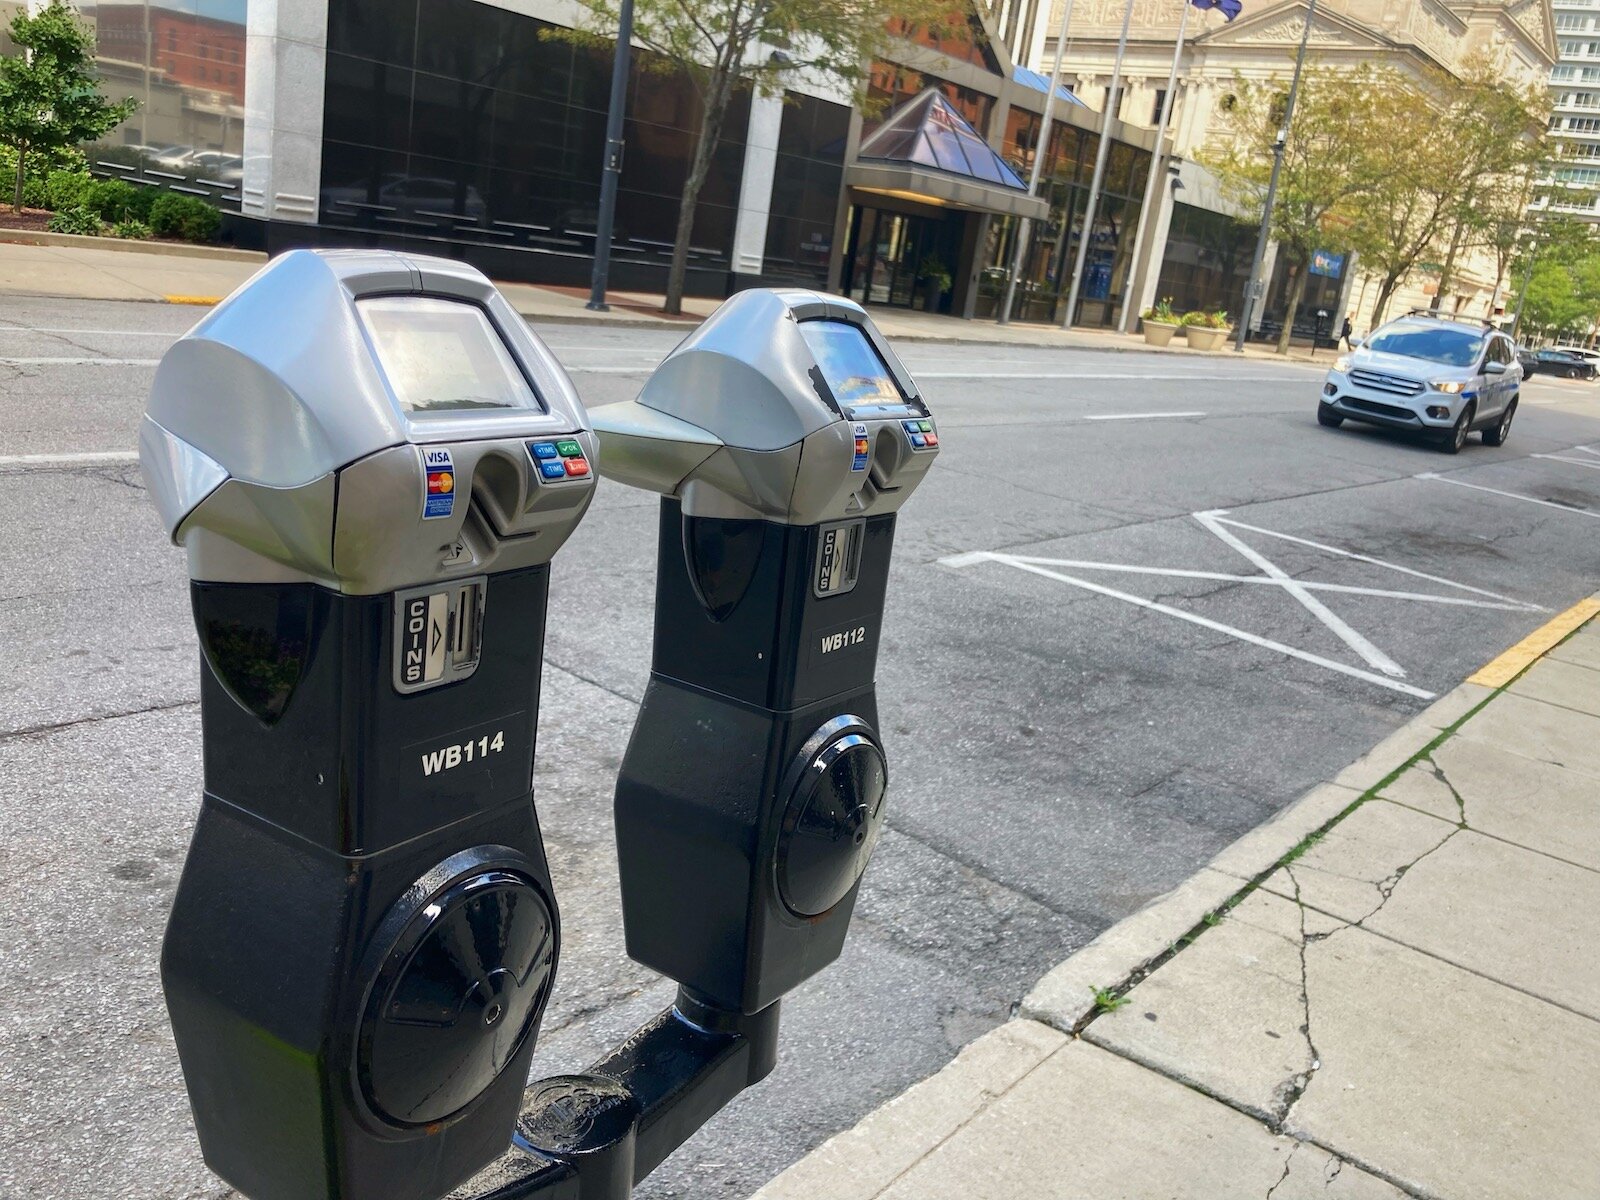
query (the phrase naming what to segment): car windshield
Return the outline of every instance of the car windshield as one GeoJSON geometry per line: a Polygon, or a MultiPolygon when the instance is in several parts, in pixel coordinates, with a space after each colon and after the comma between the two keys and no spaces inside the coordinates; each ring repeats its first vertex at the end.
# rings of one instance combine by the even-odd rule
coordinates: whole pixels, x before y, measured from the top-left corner
{"type": "Polygon", "coordinates": [[[1484,335],[1480,331],[1442,327],[1416,322],[1400,322],[1380,330],[1370,338],[1365,347],[1372,351],[1408,357],[1448,366],[1465,367],[1475,363],[1483,347],[1484,335]]]}

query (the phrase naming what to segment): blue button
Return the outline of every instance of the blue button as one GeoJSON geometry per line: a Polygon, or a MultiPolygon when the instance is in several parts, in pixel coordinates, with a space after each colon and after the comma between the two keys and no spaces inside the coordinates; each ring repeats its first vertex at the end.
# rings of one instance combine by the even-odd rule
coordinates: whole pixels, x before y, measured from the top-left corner
{"type": "Polygon", "coordinates": [[[902,422],[904,429],[911,434],[915,434],[919,432],[919,422],[912,420],[907,420],[902,422]]]}
{"type": "Polygon", "coordinates": [[[547,460],[559,457],[556,446],[552,443],[546,442],[529,443],[530,452],[537,460],[547,460]]]}
{"type": "Polygon", "coordinates": [[[563,479],[566,474],[566,468],[560,460],[553,461],[540,461],[539,465],[542,476],[547,479],[563,479]]]}
{"type": "Polygon", "coordinates": [[[915,448],[924,448],[926,445],[926,437],[919,433],[910,435],[912,444],[915,448]]]}

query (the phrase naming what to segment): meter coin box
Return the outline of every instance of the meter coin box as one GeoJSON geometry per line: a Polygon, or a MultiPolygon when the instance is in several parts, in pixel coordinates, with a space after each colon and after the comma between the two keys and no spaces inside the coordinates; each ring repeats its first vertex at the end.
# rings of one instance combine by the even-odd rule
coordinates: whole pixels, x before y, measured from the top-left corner
{"type": "Polygon", "coordinates": [[[662,362],[635,401],[598,408],[591,413],[607,477],[662,494],[652,672],[617,785],[615,811],[628,953],[716,1008],[756,1014],[839,955],[862,875],[883,825],[888,769],[877,728],[874,681],[896,514],[938,454],[940,433],[912,380],[859,305],[807,292],[755,289],[731,298],[662,362]]]}
{"type": "Polygon", "coordinates": [[[202,1149],[210,1167],[252,1200],[407,1200],[442,1195],[509,1146],[558,955],[558,918],[531,794],[549,564],[592,499],[596,442],[562,368],[485,277],[460,263],[374,251],[294,251],[273,261],[170,348],[158,368],[140,435],[142,470],[171,537],[186,549],[201,652],[204,798],[163,946],[162,981],[202,1149]]]}

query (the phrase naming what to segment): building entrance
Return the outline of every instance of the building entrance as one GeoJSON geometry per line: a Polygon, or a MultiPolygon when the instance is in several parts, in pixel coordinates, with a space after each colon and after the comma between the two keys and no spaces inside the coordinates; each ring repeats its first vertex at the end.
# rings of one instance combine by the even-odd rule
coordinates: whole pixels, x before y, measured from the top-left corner
{"type": "Polygon", "coordinates": [[[960,254],[964,214],[952,214],[941,217],[920,217],[857,204],[851,211],[843,280],[843,293],[863,304],[875,304],[937,312],[951,311],[951,287],[960,254]]]}

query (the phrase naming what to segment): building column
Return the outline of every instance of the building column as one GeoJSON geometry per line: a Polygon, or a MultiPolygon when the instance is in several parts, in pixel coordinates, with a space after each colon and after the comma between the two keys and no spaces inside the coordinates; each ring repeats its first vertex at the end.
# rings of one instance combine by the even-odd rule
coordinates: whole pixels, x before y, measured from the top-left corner
{"type": "MultiPolygon", "coordinates": [[[[1136,316],[1154,305],[1176,203],[1176,196],[1168,166],[1176,161],[1175,156],[1154,155],[1151,170],[1158,170],[1163,177],[1156,191],[1156,214],[1148,226],[1142,252],[1144,261],[1132,265],[1133,269],[1143,273],[1135,277],[1140,281],[1130,296],[1136,316]]],[[[1148,215],[1141,213],[1141,221],[1148,215]]]]}
{"type": "Polygon", "coordinates": [[[732,268],[735,277],[734,290],[755,285],[763,270],[778,143],[785,106],[781,95],[769,96],[752,96],[746,139],[746,148],[733,241],[732,268]],[[739,276],[752,277],[741,282],[739,276]]]}
{"type": "Polygon", "coordinates": [[[247,6],[245,127],[243,141],[242,215],[259,219],[306,223],[317,221],[322,150],[328,11],[328,0],[251,0],[247,6]]]}

